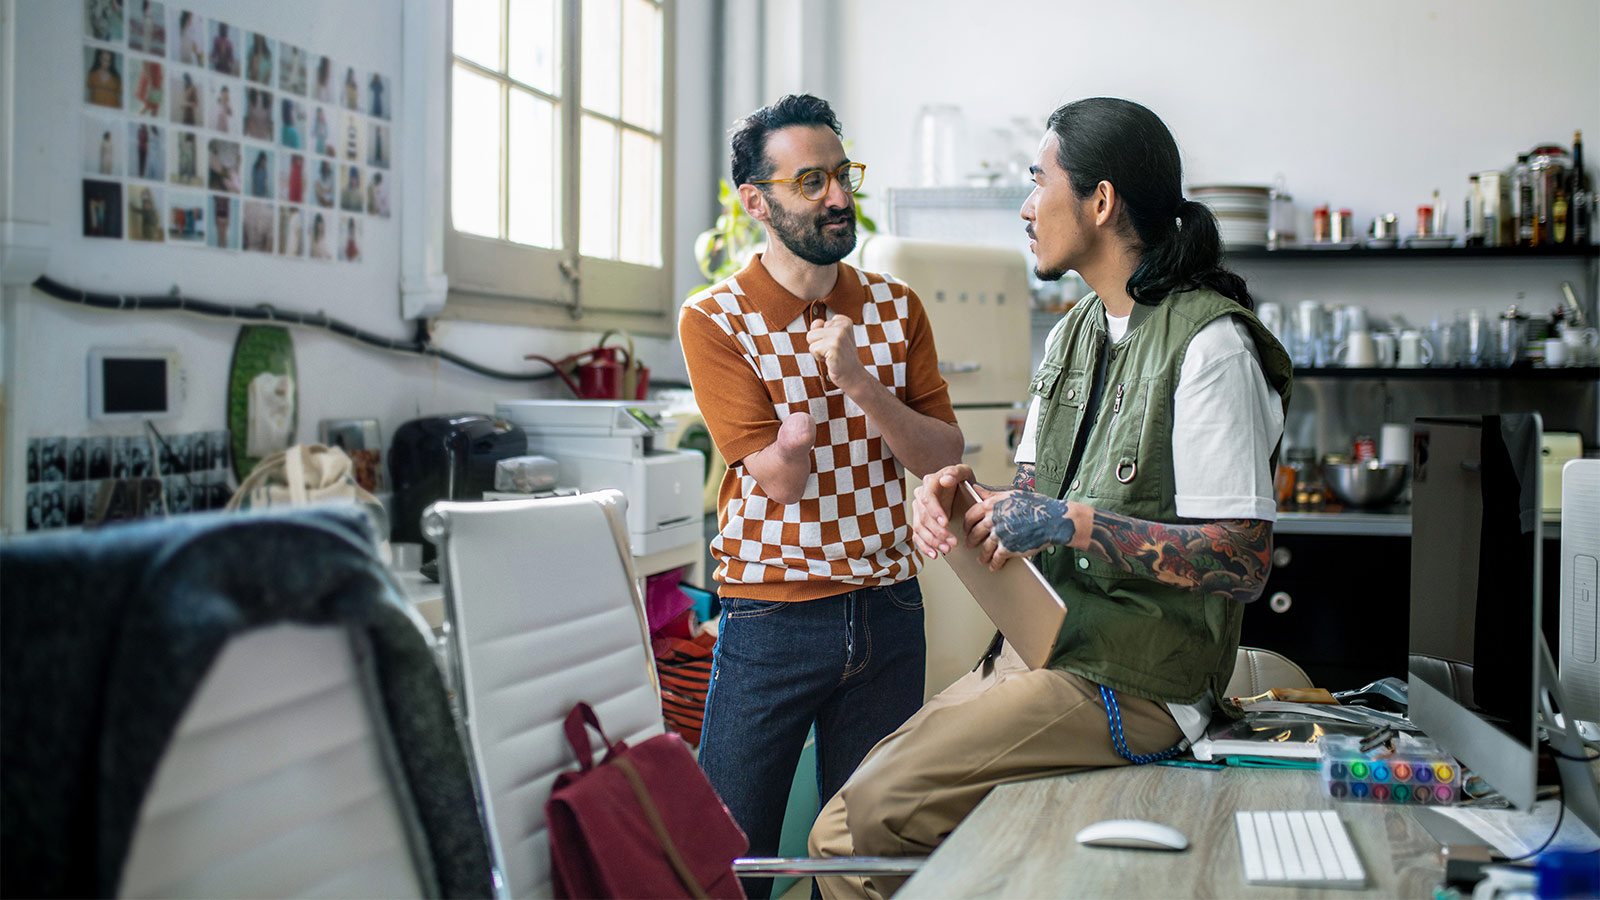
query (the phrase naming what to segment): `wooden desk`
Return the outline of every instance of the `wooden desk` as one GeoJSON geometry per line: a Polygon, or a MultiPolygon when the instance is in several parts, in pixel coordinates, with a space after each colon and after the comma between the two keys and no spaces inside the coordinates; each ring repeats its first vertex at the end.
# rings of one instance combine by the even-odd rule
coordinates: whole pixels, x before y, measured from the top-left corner
{"type": "Polygon", "coordinates": [[[1404,808],[1373,804],[1335,804],[1321,794],[1316,772],[1254,769],[1207,770],[1150,765],[1087,772],[1002,786],[989,795],[895,896],[899,898],[1140,897],[1429,897],[1444,873],[1436,852],[1439,846],[1404,808]],[[1244,881],[1233,813],[1243,809],[1331,809],[1347,824],[1368,877],[1366,891],[1249,885],[1244,881]],[[1181,853],[1084,846],[1073,841],[1078,830],[1092,822],[1115,818],[1146,819],[1174,826],[1188,837],[1191,846],[1181,853]]]}

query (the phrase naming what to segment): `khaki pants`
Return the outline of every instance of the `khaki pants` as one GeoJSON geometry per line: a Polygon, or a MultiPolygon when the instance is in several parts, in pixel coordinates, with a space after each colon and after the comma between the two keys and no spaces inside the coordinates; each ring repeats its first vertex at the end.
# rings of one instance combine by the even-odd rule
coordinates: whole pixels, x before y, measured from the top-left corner
{"type": "MultiPolygon", "coordinates": [[[[1082,677],[1057,670],[1029,670],[1007,643],[999,656],[935,696],[916,714],[875,746],[841,790],[824,806],[809,836],[811,856],[920,856],[930,854],[995,786],[1090,768],[1128,764],[1115,750],[1098,686],[1082,677]]],[[[1119,693],[1117,697],[1127,747],[1132,754],[1155,753],[1175,745],[1183,735],[1164,704],[1119,693]]],[[[824,898],[864,897],[879,900],[895,892],[904,879],[825,877],[817,880],[824,898]]]]}

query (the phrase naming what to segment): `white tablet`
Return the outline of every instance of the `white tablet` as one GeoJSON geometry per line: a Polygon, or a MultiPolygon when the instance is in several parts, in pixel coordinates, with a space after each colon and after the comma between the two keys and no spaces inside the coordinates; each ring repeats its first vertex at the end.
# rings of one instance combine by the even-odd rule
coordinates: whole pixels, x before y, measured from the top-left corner
{"type": "Polygon", "coordinates": [[[980,499],[970,482],[964,482],[957,488],[949,521],[957,538],[956,545],[946,556],[953,570],[997,628],[1030,668],[1038,669],[1048,662],[1067,610],[1064,602],[1030,559],[1014,557],[996,572],[979,560],[979,548],[966,546],[965,512],[980,499]]]}
{"type": "Polygon", "coordinates": [[[88,415],[93,420],[155,419],[174,415],[180,410],[182,397],[181,372],[177,352],[171,349],[151,348],[93,348],[88,353],[88,415]]]}

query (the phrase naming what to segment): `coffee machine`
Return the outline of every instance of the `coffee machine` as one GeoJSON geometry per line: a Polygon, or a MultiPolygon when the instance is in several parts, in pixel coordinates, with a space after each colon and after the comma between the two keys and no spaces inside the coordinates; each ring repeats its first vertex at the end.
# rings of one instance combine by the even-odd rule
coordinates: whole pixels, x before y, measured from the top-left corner
{"type": "Polygon", "coordinates": [[[393,496],[391,541],[421,543],[424,562],[435,556],[434,546],[423,538],[420,521],[427,507],[436,500],[482,500],[484,492],[493,489],[497,461],[527,454],[527,432],[505,419],[481,413],[458,413],[413,419],[395,429],[388,458],[393,496]]]}

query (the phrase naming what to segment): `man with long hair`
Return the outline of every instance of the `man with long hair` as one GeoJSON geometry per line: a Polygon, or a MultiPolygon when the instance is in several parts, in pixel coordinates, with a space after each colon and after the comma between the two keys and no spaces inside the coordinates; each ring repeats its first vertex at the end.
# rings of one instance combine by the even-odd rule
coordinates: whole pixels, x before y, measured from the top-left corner
{"type": "MultiPolygon", "coordinates": [[[[1066,313],[1049,335],[1010,486],[982,486],[963,523],[980,559],[997,570],[1015,556],[1032,556],[1066,603],[1067,614],[1046,667],[1032,671],[998,638],[975,670],[935,698],[876,748],[820,815],[810,837],[813,854],[902,856],[928,854],[996,785],[1090,767],[1148,763],[1177,753],[1200,734],[1233,669],[1244,606],[1259,597],[1269,572],[1275,501],[1272,478],[1293,372],[1288,355],[1256,317],[1243,280],[1221,267],[1221,244],[1212,212],[1181,194],[1181,167],[1175,139],[1154,112],[1126,100],[1097,98],[1066,104],[1053,113],[1031,170],[1035,186],[1021,209],[1040,279],[1053,280],[1075,269],[1094,291],[1066,313]]],[[[930,558],[954,550],[958,532],[948,520],[955,491],[973,472],[958,464],[927,476],[916,492],[916,546],[930,558]]],[[[818,879],[824,896],[889,896],[901,879],[818,879]]]]}
{"type": "MultiPolygon", "coordinates": [[[[729,466],[719,494],[719,533],[711,544],[725,617],[715,649],[699,759],[708,777],[750,839],[752,855],[775,854],[789,789],[808,729],[815,727],[819,789],[826,800],[841,785],[869,748],[913,713],[922,701],[926,652],[921,595],[903,488],[903,472],[930,473],[958,461],[964,444],[938,364],[930,325],[917,295],[902,283],[840,262],[856,245],[855,198],[865,167],[845,156],[838,120],[825,100],[793,94],[744,118],[732,137],[731,171],[744,211],[766,230],[767,246],[739,274],[687,300],[678,327],[691,380],[712,438],[729,466]]],[[[744,887],[753,896],[765,896],[771,882],[751,879],[744,887]]]]}

